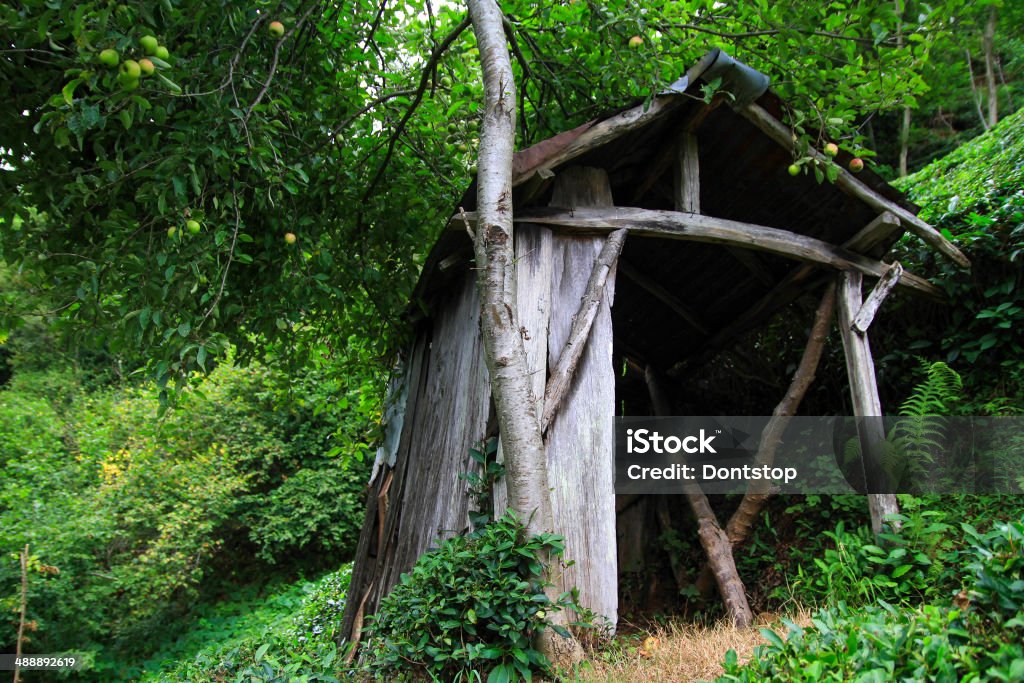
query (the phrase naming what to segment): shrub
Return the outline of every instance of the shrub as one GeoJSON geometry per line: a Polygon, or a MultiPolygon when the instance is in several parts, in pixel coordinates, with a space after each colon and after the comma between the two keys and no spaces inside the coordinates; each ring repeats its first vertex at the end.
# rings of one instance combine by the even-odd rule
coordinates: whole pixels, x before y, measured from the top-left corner
{"type": "Polygon", "coordinates": [[[843,603],[817,613],[809,629],[788,622],[789,636],[786,640],[766,629],[761,632],[770,643],[760,648],[750,662],[740,667],[732,650],[725,658],[725,674],[716,680],[720,683],[752,683],[756,681],[859,681],[928,680],[944,682],[989,680],[1016,681],[1024,679],[1024,574],[1024,521],[999,525],[986,535],[965,524],[961,528],[971,542],[967,567],[971,574],[973,588],[958,595],[955,606],[925,605],[917,609],[899,610],[885,602],[856,613],[843,603]]]}
{"type": "Polygon", "coordinates": [[[571,604],[567,595],[554,605],[547,597],[542,558],[547,553],[554,559],[562,555],[562,538],[547,534],[528,538],[523,526],[510,514],[469,534],[449,539],[421,557],[409,574],[403,575],[398,585],[382,600],[376,616],[368,626],[365,648],[366,670],[375,677],[389,679],[428,675],[433,681],[481,680],[481,674],[488,674],[488,680],[512,680],[521,676],[529,681],[534,672],[549,673],[550,662],[532,646],[536,632],[551,627],[564,636],[569,634],[550,622],[551,613],[571,604]]]}
{"type": "Polygon", "coordinates": [[[86,675],[109,680],[137,675],[135,663],[149,655],[163,638],[174,639],[203,599],[237,592],[248,581],[264,584],[270,563],[278,573],[291,577],[300,571],[321,571],[327,558],[344,559],[357,540],[367,462],[360,460],[359,441],[348,441],[331,457],[332,435],[340,429],[356,433],[365,416],[317,415],[277,388],[281,378],[259,365],[248,368],[221,366],[157,420],[157,389],[150,385],[84,390],[76,387],[77,377],[54,371],[17,374],[0,397],[0,529],[0,649],[13,646],[17,615],[9,609],[19,596],[19,566],[9,555],[28,543],[32,553],[61,572],[30,581],[28,611],[36,629],[30,635],[29,652],[77,651],[93,657],[86,675]]]}
{"type": "Polygon", "coordinates": [[[230,680],[241,680],[250,683],[277,683],[281,681],[337,683],[344,664],[340,650],[334,642],[335,630],[344,608],[351,572],[350,564],[313,582],[307,582],[255,603],[244,603],[243,614],[226,624],[220,619],[206,619],[182,639],[190,646],[187,657],[180,647],[174,653],[181,662],[168,670],[151,673],[142,679],[145,683],[212,683],[230,680]],[[302,596],[296,600],[296,592],[302,596]]]}

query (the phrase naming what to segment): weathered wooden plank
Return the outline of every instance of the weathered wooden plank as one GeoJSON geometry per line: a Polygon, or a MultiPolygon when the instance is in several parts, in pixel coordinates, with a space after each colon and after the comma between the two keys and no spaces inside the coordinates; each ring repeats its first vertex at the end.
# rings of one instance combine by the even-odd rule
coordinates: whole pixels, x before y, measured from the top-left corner
{"type": "MultiPolygon", "coordinates": [[[[355,554],[349,593],[354,599],[347,601],[340,632],[352,639],[358,609],[361,602],[364,608],[374,612],[381,593],[378,589],[380,582],[379,578],[391,554],[387,545],[399,517],[399,509],[393,506],[388,509],[382,526],[379,521],[378,496],[388,477],[377,476],[367,492],[366,511],[355,554]]],[[[390,483],[391,490],[399,490],[408,464],[408,456],[412,442],[416,402],[421,399],[429,340],[429,330],[422,330],[412,346],[406,367],[407,396],[404,408],[402,429],[400,433],[393,466],[388,466],[389,456],[383,464],[382,470],[395,474],[390,483]]]]}
{"type": "Polygon", "coordinates": [[[675,178],[675,210],[690,213],[700,213],[700,177],[698,144],[696,135],[689,132],[682,136],[677,144],[676,153],[675,178]]]}
{"type": "MultiPolygon", "coordinates": [[[[516,220],[554,226],[581,231],[607,231],[625,228],[632,234],[740,246],[809,262],[826,265],[842,270],[853,269],[874,277],[881,277],[888,265],[814,238],[785,230],[702,215],[624,207],[559,209],[554,207],[524,209],[517,214],[516,220]]],[[[899,284],[934,298],[941,298],[943,291],[923,278],[904,271],[899,284]]],[[[467,214],[469,222],[475,221],[475,215],[467,214]]]]}
{"type": "Polygon", "coordinates": [[[664,303],[692,327],[703,335],[709,334],[709,329],[699,316],[675,296],[662,286],[641,272],[623,259],[619,259],[618,272],[635,283],[656,298],[664,303]]]}
{"type": "Polygon", "coordinates": [[[415,437],[410,445],[404,479],[392,485],[391,506],[400,508],[400,517],[393,531],[393,553],[382,575],[380,591],[385,594],[436,539],[449,537],[467,529],[470,503],[467,484],[459,474],[479,470],[469,456],[469,449],[480,444],[485,434],[490,404],[490,392],[479,327],[479,302],[474,274],[467,269],[460,285],[439,309],[432,330],[423,386],[415,406],[415,437]]]}
{"type": "MultiPolygon", "coordinates": [[[[878,211],[887,211],[896,215],[916,234],[928,244],[961,266],[970,268],[970,262],[960,250],[930,225],[909,211],[889,200],[870,188],[844,169],[840,168],[835,184],[842,191],[862,201],[878,211]]],[[[752,104],[741,111],[742,115],[770,137],[787,149],[793,149],[795,144],[792,133],[785,125],[757,104],[752,104]]],[[[821,162],[831,163],[830,159],[817,150],[811,149],[810,154],[821,162]]]]}
{"type": "MultiPolygon", "coordinates": [[[[612,360],[612,333],[611,306],[614,294],[615,271],[608,273],[606,289],[565,401],[549,427],[546,440],[553,511],[556,527],[565,536],[566,559],[576,561],[557,578],[563,592],[574,586],[579,587],[581,603],[605,619],[613,629],[617,621],[618,590],[615,501],[613,481],[613,417],[615,413],[615,375],[612,360]]],[[[594,263],[604,244],[603,237],[562,235],[553,235],[553,268],[551,276],[551,310],[547,351],[549,366],[554,366],[571,332],[573,318],[585,293],[594,263]]],[[[559,174],[556,183],[564,186],[556,191],[571,206],[582,206],[582,198],[606,196],[604,192],[589,188],[573,194],[572,187],[607,182],[605,172],[595,169],[585,175],[559,174]]]]}
{"type": "Polygon", "coordinates": [[[544,163],[524,170],[513,176],[513,186],[517,186],[526,181],[539,171],[549,170],[606,144],[629,132],[641,128],[673,111],[688,100],[684,97],[675,95],[657,96],[650,101],[627,110],[594,124],[562,149],[544,159],[544,163]]]}
{"type": "Polygon", "coordinates": [[[903,272],[902,265],[898,262],[894,262],[879,280],[857,313],[852,323],[853,330],[861,334],[866,333],[885,298],[897,284],[903,272]]]}
{"type": "MultiPolygon", "coordinates": [[[[837,297],[839,329],[842,338],[850,386],[851,400],[856,418],[882,417],[882,412],[870,346],[867,335],[858,334],[852,330],[853,318],[862,303],[862,276],[859,272],[847,271],[840,274],[837,297]]],[[[900,512],[895,495],[887,492],[889,488],[884,471],[881,466],[880,454],[885,440],[884,426],[881,419],[857,419],[857,426],[864,466],[865,482],[869,491],[868,498],[873,530],[877,536],[882,530],[885,516],[900,512]]]]}

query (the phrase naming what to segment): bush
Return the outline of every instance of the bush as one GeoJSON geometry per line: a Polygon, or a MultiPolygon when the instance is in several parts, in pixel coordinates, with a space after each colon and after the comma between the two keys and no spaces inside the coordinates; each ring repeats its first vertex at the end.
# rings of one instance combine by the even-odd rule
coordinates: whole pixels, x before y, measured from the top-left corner
{"type": "Polygon", "coordinates": [[[467,535],[453,537],[421,557],[414,567],[382,601],[377,613],[368,626],[365,650],[366,670],[376,678],[390,679],[428,675],[432,681],[481,680],[481,674],[489,674],[488,680],[530,679],[534,672],[549,673],[550,663],[533,645],[535,633],[549,627],[564,635],[569,634],[550,622],[551,614],[571,604],[567,595],[553,605],[545,593],[543,556],[560,557],[563,547],[560,537],[547,534],[530,538],[515,517],[510,514],[467,535]]]}
{"type": "Polygon", "coordinates": [[[17,374],[0,395],[0,529],[0,650],[13,651],[16,625],[12,610],[20,583],[18,562],[8,557],[27,543],[40,561],[61,571],[30,579],[28,609],[32,624],[28,652],[77,651],[93,658],[87,675],[109,680],[137,676],[136,662],[146,657],[163,638],[173,639],[202,600],[237,592],[247,582],[265,583],[268,566],[291,578],[301,571],[321,571],[329,558],[342,561],[357,542],[366,469],[360,440],[346,441],[330,456],[334,433],[366,431],[363,413],[353,417],[316,415],[279,388],[280,377],[258,365],[246,369],[222,365],[157,421],[157,389],[149,385],[82,390],[71,370],[17,374]]]}
{"type": "Polygon", "coordinates": [[[974,587],[957,595],[956,606],[925,605],[917,609],[898,610],[884,601],[862,612],[853,612],[845,603],[820,611],[812,620],[813,627],[805,629],[788,622],[789,637],[785,640],[767,629],[761,631],[770,644],[759,648],[751,662],[741,667],[733,650],[725,656],[725,674],[717,679],[718,683],[766,681],[883,681],[898,680],[967,681],[989,680],[1018,681],[1024,677],[1024,558],[1024,521],[1001,525],[984,535],[965,523],[961,529],[971,541],[968,566],[974,587]]]}
{"type": "Polygon", "coordinates": [[[243,680],[249,683],[296,681],[336,683],[344,666],[343,658],[334,640],[336,627],[343,612],[351,573],[351,565],[254,604],[247,602],[245,614],[226,625],[208,619],[182,639],[192,646],[186,657],[179,647],[174,654],[182,662],[165,671],[151,673],[142,679],[144,683],[211,683],[229,680],[243,680]],[[250,616],[255,612],[261,616],[255,619],[250,616]]]}

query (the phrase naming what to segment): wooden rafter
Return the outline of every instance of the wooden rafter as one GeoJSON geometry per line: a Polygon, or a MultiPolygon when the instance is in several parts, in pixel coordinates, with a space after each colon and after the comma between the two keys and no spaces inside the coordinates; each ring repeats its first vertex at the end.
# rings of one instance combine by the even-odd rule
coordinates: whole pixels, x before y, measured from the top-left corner
{"type": "MultiPolygon", "coordinates": [[[[970,262],[962,252],[933,227],[912,213],[872,189],[844,169],[840,168],[835,183],[839,189],[879,211],[888,211],[899,217],[906,225],[925,242],[963,267],[970,267],[970,262]]],[[[741,111],[742,115],[770,137],[785,148],[791,150],[795,147],[792,131],[758,104],[751,104],[741,111]]],[[[818,150],[811,149],[809,154],[820,161],[830,163],[829,159],[818,150]]]]}
{"type": "Polygon", "coordinates": [[[541,163],[514,174],[512,182],[514,187],[528,181],[537,171],[550,170],[610,142],[627,133],[645,126],[676,109],[687,100],[677,95],[656,97],[645,105],[639,105],[609,118],[594,124],[558,151],[548,156],[541,163]]]}

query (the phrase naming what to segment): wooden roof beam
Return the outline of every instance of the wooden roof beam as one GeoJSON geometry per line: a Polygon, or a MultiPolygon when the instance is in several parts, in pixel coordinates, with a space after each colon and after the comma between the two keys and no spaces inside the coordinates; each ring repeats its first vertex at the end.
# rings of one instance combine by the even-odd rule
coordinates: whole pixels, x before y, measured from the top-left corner
{"type": "MultiPolygon", "coordinates": [[[[702,215],[632,208],[610,207],[579,209],[563,209],[551,207],[527,209],[517,212],[515,221],[555,226],[585,232],[606,232],[626,228],[631,234],[736,246],[763,251],[816,264],[828,265],[840,270],[853,270],[878,278],[886,272],[888,265],[818,239],[785,230],[702,215]]],[[[942,292],[938,287],[918,276],[905,271],[898,285],[920,292],[932,298],[942,298],[942,292]]],[[[469,221],[475,220],[475,215],[467,214],[469,221]]],[[[452,221],[462,222],[461,214],[452,221]]]]}
{"type": "Polygon", "coordinates": [[[545,158],[541,163],[517,173],[513,176],[513,186],[517,186],[528,180],[538,171],[549,170],[606,144],[627,133],[645,126],[679,107],[687,99],[678,95],[666,95],[653,98],[649,103],[644,103],[596,123],[587,129],[561,149],[545,158]]]}
{"type": "MultiPolygon", "coordinates": [[[[962,267],[969,268],[971,263],[964,254],[933,227],[909,211],[881,195],[856,178],[845,169],[839,168],[839,173],[834,184],[842,191],[862,201],[878,211],[894,213],[911,230],[924,241],[962,267]]],[[[791,150],[795,147],[792,131],[758,104],[751,104],[741,111],[742,115],[784,148],[791,150]]],[[[811,156],[823,162],[831,162],[824,154],[812,148],[810,152],[811,156]]]]}

